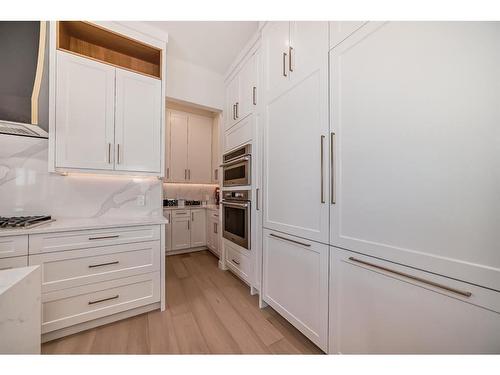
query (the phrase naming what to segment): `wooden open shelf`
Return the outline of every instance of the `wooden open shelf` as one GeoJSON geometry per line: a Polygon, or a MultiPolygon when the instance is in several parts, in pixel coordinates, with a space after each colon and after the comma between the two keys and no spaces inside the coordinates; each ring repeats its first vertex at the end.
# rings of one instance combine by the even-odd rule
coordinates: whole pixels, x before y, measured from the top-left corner
{"type": "Polygon", "coordinates": [[[57,48],[61,50],[119,67],[142,74],[161,79],[161,49],[151,46],[84,21],[58,21],[57,28],[57,48]]]}

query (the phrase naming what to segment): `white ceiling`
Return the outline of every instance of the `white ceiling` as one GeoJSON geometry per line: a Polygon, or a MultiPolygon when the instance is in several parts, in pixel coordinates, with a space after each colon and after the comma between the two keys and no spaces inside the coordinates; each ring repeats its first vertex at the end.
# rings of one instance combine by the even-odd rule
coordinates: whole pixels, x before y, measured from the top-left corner
{"type": "Polygon", "coordinates": [[[256,31],[257,31],[259,22],[249,21],[153,21],[147,21],[149,25],[156,27],[168,32],[169,39],[168,50],[168,54],[172,57],[188,61],[197,65],[203,66],[220,74],[224,74],[238,54],[256,31]]]}

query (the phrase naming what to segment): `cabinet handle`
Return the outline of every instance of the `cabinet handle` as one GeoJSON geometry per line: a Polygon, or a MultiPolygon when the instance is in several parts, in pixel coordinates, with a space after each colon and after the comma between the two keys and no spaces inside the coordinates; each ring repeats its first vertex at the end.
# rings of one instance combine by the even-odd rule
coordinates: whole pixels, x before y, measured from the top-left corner
{"type": "Polygon", "coordinates": [[[330,135],[330,164],[331,186],[331,204],[336,204],[336,195],[335,176],[335,150],[334,152],[335,146],[336,135],[333,131],[330,135]]]}
{"type": "Polygon", "coordinates": [[[188,230],[190,230],[190,221],[188,220],[187,222],[188,226],[188,230]]]}
{"type": "Polygon", "coordinates": [[[121,160],[120,155],[120,144],[117,144],[117,164],[120,164],[121,160]]]}
{"type": "Polygon", "coordinates": [[[348,260],[384,271],[413,280],[419,282],[426,284],[457,294],[467,297],[472,297],[472,292],[464,291],[450,287],[428,280],[409,274],[394,270],[372,263],[352,257],[349,257],[348,260]]]}
{"type": "Polygon", "coordinates": [[[256,86],[253,86],[252,93],[253,101],[253,105],[254,105],[258,104],[256,102],[256,88],[257,90],[256,86]]]}
{"type": "Polygon", "coordinates": [[[117,295],[110,297],[98,300],[90,301],[89,300],[88,305],[90,305],[107,301],[120,298],[119,297],[118,293],[117,295]]]}
{"type": "Polygon", "coordinates": [[[240,265],[240,262],[236,261],[235,259],[231,259],[231,261],[237,265],[240,265]]]}
{"type": "Polygon", "coordinates": [[[325,136],[323,135],[321,135],[320,153],[321,163],[320,161],[321,172],[321,176],[320,180],[321,184],[321,203],[325,203],[324,196],[324,149],[324,142],[325,136]]]}
{"type": "Polygon", "coordinates": [[[237,120],[239,117],[239,112],[238,114],[239,110],[239,102],[236,102],[235,106],[236,110],[236,114],[235,116],[237,120]]]}
{"type": "Polygon", "coordinates": [[[287,241],[304,246],[309,247],[311,247],[311,244],[309,244],[294,240],[271,233],[270,236],[287,241]]]}
{"type": "Polygon", "coordinates": [[[169,169],[167,166],[167,176],[166,176],[168,180],[169,176],[169,169]]]}
{"type": "Polygon", "coordinates": [[[256,188],[256,210],[259,211],[260,211],[260,204],[259,197],[260,189],[258,188],[256,188]]]}
{"type": "Polygon", "coordinates": [[[194,212],[191,212],[191,220],[194,221],[194,212]]]}
{"type": "Polygon", "coordinates": [[[285,52],[283,52],[283,76],[286,77],[287,77],[286,68],[287,53],[285,52]]]}
{"type": "Polygon", "coordinates": [[[289,71],[292,72],[293,72],[292,59],[292,54],[293,50],[294,50],[292,46],[289,46],[289,71]]]}
{"type": "Polygon", "coordinates": [[[185,180],[187,180],[187,169],[185,169],[185,180]]]}
{"type": "Polygon", "coordinates": [[[218,169],[213,170],[215,171],[215,179],[217,182],[218,178],[218,169]]]}
{"type": "Polygon", "coordinates": [[[235,107],[236,108],[235,104],[233,104],[233,120],[236,120],[236,111],[235,107]]]}
{"type": "Polygon", "coordinates": [[[95,240],[110,239],[117,238],[120,236],[118,235],[111,235],[109,236],[93,237],[89,237],[88,240],[95,240]]]}
{"type": "Polygon", "coordinates": [[[108,164],[111,164],[111,143],[108,143],[108,159],[107,157],[108,161],[108,164]]]}
{"type": "Polygon", "coordinates": [[[119,264],[119,261],[112,261],[114,262],[100,263],[102,264],[89,265],[88,268],[93,268],[105,266],[119,264]]]}

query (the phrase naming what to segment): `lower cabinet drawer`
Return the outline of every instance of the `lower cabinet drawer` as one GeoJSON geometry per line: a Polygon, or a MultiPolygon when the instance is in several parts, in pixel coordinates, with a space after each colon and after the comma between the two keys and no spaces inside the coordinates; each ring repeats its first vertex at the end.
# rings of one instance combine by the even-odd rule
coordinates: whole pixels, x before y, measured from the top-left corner
{"type": "Polygon", "coordinates": [[[349,354],[500,354],[500,292],[473,285],[443,276],[419,270],[357,253],[331,247],[330,284],[330,317],[329,352],[349,354]]]}
{"type": "Polygon", "coordinates": [[[23,267],[26,267],[28,264],[28,257],[26,256],[17,256],[19,257],[5,258],[0,258],[0,271],[8,269],[23,267]]]}
{"type": "Polygon", "coordinates": [[[66,251],[33,255],[29,257],[29,265],[40,265],[42,269],[42,292],[47,292],[98,282],[130,276],[138,274],[159,271],[161,262],[160,241],[144,242],[85,249],[66,251]]]}
{"type": "Polygon", "coordinates": [[[42,334],[109,315],[160,301],[160,272],[155,272],[125,278],[47,293],[42,294],[42,334]]]}
{"type": "Polygon", "coordinates": [[[30,255],[38,253],[44,253],[87,248],[138,242],[143,242],[156,240],[160,240],[160,225],[148,225],[146,226],[140,226],[87,230],[83,230],[64,232],[36,234],[30,235],[29,242],[30,240],[29,249],[30,255]]]}
{"type": "Polygon", "coordinates": [[[229,241],[225,241],[226,255],[226,263],[229,268],[245,281],[249,282],[252,268],[251,259],[250,257],[238,250],[232,247],[231,246],[229,241]]]}
{"type": "Polygon", "coordinates": [[[264,229],[263,234],[263,277],[262,294],[264,301],[279,313],[321,349],[326,352],[328,344],[328,270],[329,249],[328,245],[285,234],[264,229]]]}
{"type": "Polygon", "coordinates": [[[0,237],[0,259],[3,258],[13,257],[20,256],[28,254],[28,235],[18,235],[16,236],[10,236],[0,237]]]}

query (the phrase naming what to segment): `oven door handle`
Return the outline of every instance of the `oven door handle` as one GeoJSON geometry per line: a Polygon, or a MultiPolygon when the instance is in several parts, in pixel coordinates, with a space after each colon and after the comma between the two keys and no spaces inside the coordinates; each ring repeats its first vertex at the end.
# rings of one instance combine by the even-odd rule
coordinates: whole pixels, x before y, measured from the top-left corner
{"type": "Polygon", "coordinates": [[[249,154],[233,159],[230,160],[225,163],[221,164],[220,167],[225,167],[233,165],[243,161],[249,161],[251,155],[249,154]]]}
{"type": "Polygon", "coordinates": [[[223,199],[222,203],[224,206],[240,208],[248,208],[249,204],[247,203],[237,203],[225,201],[223,199]]]}

